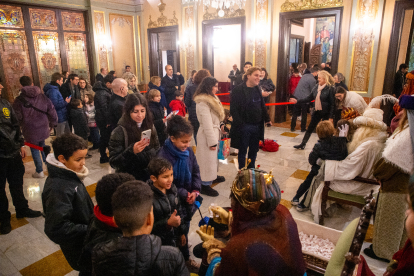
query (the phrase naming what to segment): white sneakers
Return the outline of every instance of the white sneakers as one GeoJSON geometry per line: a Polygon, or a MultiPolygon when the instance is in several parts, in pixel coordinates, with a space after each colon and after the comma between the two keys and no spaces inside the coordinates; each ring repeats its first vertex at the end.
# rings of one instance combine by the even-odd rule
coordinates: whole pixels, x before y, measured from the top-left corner
{"type": "Polygon", "coordinates": [[[45,176],[44,177],[44,172],[43,171],[39,173],[36,172],[32,174],[32,177],[35,178],[44,178],[45,176]]]}

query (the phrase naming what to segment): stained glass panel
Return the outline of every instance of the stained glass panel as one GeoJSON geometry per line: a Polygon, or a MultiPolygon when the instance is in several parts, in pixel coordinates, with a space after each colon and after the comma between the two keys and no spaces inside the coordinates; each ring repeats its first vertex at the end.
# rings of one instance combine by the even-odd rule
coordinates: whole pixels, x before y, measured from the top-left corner
{"type": "Polygon", "coordinates": [[[61,12],[63,27],[64,30],[75,31],[85,31],[84,18],[82,13],[68,12],[61,12]]]}
{"type": "Polygon", "coordinates": [[[24,31],[12,30],[0,30],[0,38],[1,42],[0,51],[1,61],[3,66],[5,77],[6,89],[8,96],[8,100],[12,102],[14,98],[18,96],[20,88],[19,79],[24,75],[32,77],[32,74],[26,38],[24,31]]]}
{"type": "Polygon", "coordinates": [[[68,71],[71,73],[77,74],[83,77],[88,80],[90,80],[88,60],[87,54],[86,43],[86,34],[70,33],[65,33],[64,36],[65,42],[65,46],[67,55],[68,71]]]}
{"type": "Polygon", "coordinates": [[[4,5],[0,5],[0,27],[17,28],[23,28],[24,26],[24,22],[21,8],[20,7],[4,5]]]}
{"type": "Polygon", "coordinates": [[[34,29],[40,29],[57,30],[57,24],[55,11],[51,10],[39,9],[34,9],[30,8],[29,11],[31,23],[31,27],[34,29]]]}
{"type": "Polygon", "coordinates": [[[61,62],[60,57],[60,51],[57,32],[47,32],[33,31],[33,36],[35,47],[37,64],[40,78],[40,82],[41,88],[47,83],[51,81],[51,75],[56,72],[62,72],[61,62]]]}

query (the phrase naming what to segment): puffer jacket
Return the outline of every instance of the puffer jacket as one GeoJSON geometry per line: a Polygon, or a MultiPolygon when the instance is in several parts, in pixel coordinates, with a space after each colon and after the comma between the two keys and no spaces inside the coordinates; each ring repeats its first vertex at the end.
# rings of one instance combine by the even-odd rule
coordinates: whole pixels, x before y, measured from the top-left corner
{"type": "Polygon", "coordinates": [[[168,225],[167,222],[174,210],[177,210],[177,215],[181,217],[183,215],[179,198],[177,193],[177,189],[173,183],[171,188],[167,190],[165,194],[153,185],[153,181],[151,180],[146,181],[150,186],[154,194],[153,202],[154,224],[151,234],[155,235],[161,238],[162,245],[176,246],[176,238],[186,233],[186,226],[183,218],[181,221],[181,225],[176,228],[168,225]]]}
{"type": "Polygon", "coordinates": [[[67,121],[67,107],[68,103],[64,100],[59,90],[59,85],[57,84],[48,83],[43,87],[43,91],[44,91],[46,96],[50,99],[54,106],[58,117],[58,123],[61,123],[67,121]]]}
{"type": "Polygon", "coordinates": [[[16,113],[16,115],[22,128],[22,132],[25,140],[30,143],[36,143],[47,139],[50,135],[50,128],[57,126],[58,118],[54,105],[48,97],[42,93],[39,87],[35,86],[26,86],[21,89],[21,95],[14,100],[13,108],[16,113]],[[25,107],[22,101],[18,98],[24,97],[31,105],[48,114],[42,113],[30,107],[25,107]]]}
{"type": "Polygon", "coordinates": [[[24,145],[24,141],[18,121],[15,113],[13,109],[8,101],[4,99],[0,99],[0,158],[12,158],[17,156],[20,152],[21,147],[24,145]]]}
{"type": "Polygon", "coordinates": [[[196,111],[196,104],[193,99],[194,94],[198,87],[198,85],[194,84],[193,84],[186,87],[184,97],[184,101],[185,105],[187,108],[189,116],[189,119],[192,124],[198,124],[198,121],[196,111]]]}
{"type": "Polygon", "coordinates": [[[96,276],[116,276],[120,275],[127,276],[148,276],[152,275],[173,276],[188,276],[190,275],[186,267],[184,259],[179,249],[169,246],[162,246],[160,238],[153,235],[140,235],[131,237],[122,237],[118,239],[96,245],[93,250],[92,257],[93,269],[96,276]]]}
{"type": "Polygon", "coordinates": [[[94,101],[96,113],[95,118],[97,124],[99,128],[103,128],[107,126],[109,123],[109,106],[112,93],[110,89],[107,88],[104,84],[100,82],[96,82],[93,87],[93,91],[95,92],[95,96],[94,101]]]}
{"type": "MultiPolygon", "coordinates": [[[[335,104],[335,86],[329,86],[327,83],[326,86],[322,89],[320,97],[322,108],[322,112],[324,113],[328,113],[330,119],[333,119],[336,105],[335,104]]],[[[316,84],[313,88],[311,93],[305,98],[298,100],[297,103],[308,103],[312,101],[313,100],[315,100],[318,93],[318,85],[320,84],[316,84]]]]}
{"type": "Polygon", "coordinates": [[[163,121],[164,117],[164,109],[161,103],[150,101],[149,100],[148,106],[153,116],[153,122],[155,127],[157,131],[158,139],[161,147],[162,146],[163,146],[166,139],[167,139],[166,128],[166,127],[163,121]]]}
{"type": "Polygon", "coordinates": [[[90,131],[87,122],[87,118],[83,108],[72,108],[70,111],[70,116],[74,129],[74,133],[79,136],[86,140],[87,140],[90,133],[90,131]]]}
{"type": "Polygon", "coordinates": [[[322,139],[317,142],[309,155],[309,162],[311,165],[315,165],[318,159],[327,160],[334,160],[339,161],[343,160],[348,156],[347,143],[347,137],[337,137],[333,136],[325,139],[322,139]]]}

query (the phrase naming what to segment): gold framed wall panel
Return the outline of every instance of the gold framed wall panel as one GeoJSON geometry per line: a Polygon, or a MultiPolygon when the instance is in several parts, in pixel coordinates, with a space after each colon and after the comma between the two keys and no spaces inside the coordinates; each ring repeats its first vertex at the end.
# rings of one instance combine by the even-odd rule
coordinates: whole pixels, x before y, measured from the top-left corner
{"type": "Polygon", "coordinates": [[[84,78],[90,82],[90,77],[88,59],[86,35],[79,33],[69,33],[65,32],[64,35],[65,44],[67,60],[68,67],[68,71],[73,74],[73,73],[78,75],[84,78]]]}
{"type": "Polygon", "coordinates": [[[124,73],[125,67],[127,65],[131,66],[131,71],[136,72],[135,52],[136,54],[135,45],[134,20],[133,16],[118,14],[113,14],[109,13],[110,30],[112,45],[112,54],[114,70],[118,73],[116,74],[120,76],[124,73]],[[132,44],[135,47],[131,47],[132,44]]]}
{"type": "Polygon", "coordinates": [[[185,45],[185,50],[186,70],[185,75],[187,76],[186,80],[187,79],[191,77],[191,72],[196,69],[195,68],[195,57],[194,36],[195,38],[194,32],[195,34],[194,27],[194,8],[195,7],[191,6],[190,7],[186,7],[184,12],[185,16],[185,31],[187,32],[186,39],[188,41],[184,41],[185,45]]]}
{"type": "Polygon", "coordinates": [[[75,12],[70,12],[62,11],[61,14],[63,30],[68,31],[85,31],[85,26],[84,22],[85,22],[83,13],[75,12]]]}
{"type": "Polygon", "coordinates": [[[136,71],[139,72],[140,76],[141,77],[137,76],[140,80],[141,82],[145,82],[145,76],[143,64],[143,51],[141,41],[142,37],[141,30],[141,20],[140,22],[141,17],[137,15],[138,38],[139,56],[139,70],[136,71]]]}
{"type": "Polygon", "coordinates": [[[19,78],[25,75],[32,77],[32,73],[27,42],[24,30],[0,30],[0,38],[1,42],[0,51],[1,60],[5,77],[5,86],[7,93],[7,99],[9,102],[13,102],[15,97],[19,96],[20,89],[19,78]]]}
{"type": "Polygon", "coordinates": [[[0,27],[15,28],[24,28],[24,21],[21,7],[5,5],[0,5],[0,27]]]}
{"type": "Polygon", "coordinates": [[[56,14],[54,10],[41,9],[37,9],[29,8],[29,12],[30,16],[31,24],[32,29],[42,29],[53,30],[57,30],[57,25],[56,14]]]}
{"type": "Polygon", "coordinates": [[[266,67],[266,62],[267,40],[268,35],[267,31],[268,27],[267,20],[268,0],[256,0],[256,10],[255,14],[256,20],[255,45],[254,62],[255,66],[260,67],[266,67]]]}
{"type": "Polygon", "coordinates": [[[108,39],[106,35],[105,24],[105,16],[104,12],[100,11],[94,11],[95,31],[97,37],[98,55],[98,59],[99,69],[102,68],[109,69],[108,59],[109,61],[108,53],[108,49],[107,45],[105,45],[106,40],[108,39]]]}

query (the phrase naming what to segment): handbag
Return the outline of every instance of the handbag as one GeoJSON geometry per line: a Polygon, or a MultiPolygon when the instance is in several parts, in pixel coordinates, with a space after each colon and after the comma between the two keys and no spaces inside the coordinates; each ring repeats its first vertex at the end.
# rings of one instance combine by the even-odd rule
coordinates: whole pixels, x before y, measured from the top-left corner
{"type": "Polygon", "coordinates": [[[219,144],[218,155],[218,159],[220,160],[224,160],[229,156],[230,152],[230,146],[231,138],[227,138],[227,136],[224,137],[224,138],[220,140],[219,144]]]}

